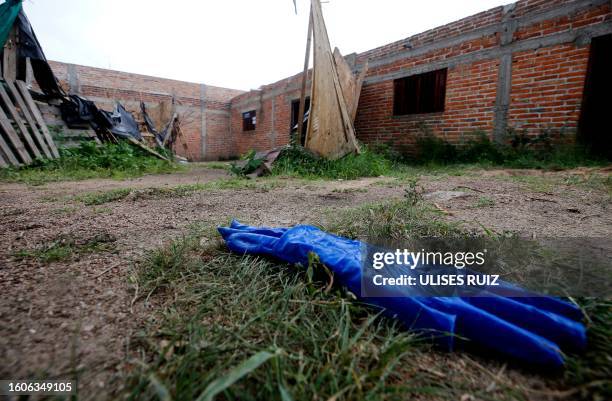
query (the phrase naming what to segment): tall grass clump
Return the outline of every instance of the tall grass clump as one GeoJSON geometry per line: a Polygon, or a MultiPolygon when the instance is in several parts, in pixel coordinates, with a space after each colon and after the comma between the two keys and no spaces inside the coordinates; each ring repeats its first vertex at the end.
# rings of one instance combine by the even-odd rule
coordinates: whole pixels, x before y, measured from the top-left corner
{"type": "Polygon", "coordinates": [[[120,179],[140,176],[145,174],[166,173],[177,171],[181,168],[172,163],[154,157],[139,148],[125,142],[120,142],[116,144],[109,144],[97,145],[92,141],[82,143],[76,148],[60,149],[60,157],[56,159],[37,159],[33,164],[20,168],[14,168],[0,169],[0,180],[15,182],[24,182],[32,184],[41,184],[47,182],[70,180],[79,180],[93,178],[115,178],[120,179]]]}
{"type": "Polygon", "coordinates": [[[342,179],[350,180],[362,177],[371,177],[385,175],[391,172],[393,163],[383,155],[370,150],[367,146],[362,146],[360,154],[350,154],[337,160],[329,160],[317,157],[302,147],[296,146],[291,146],[283,152],[274,164],[273,171],[273,175],[290,176],[315,179],[315,178],[342,179]]]}
{"type": "Polygon", "coordinates": [[[475,164],[513,168],[560,169],[567,169],[582,166],[597,166],[604,165],[608,162],[594,155],[586,147],[579,144],[556,144],[553,138],[547,132],[530,138],[524,133],[509,132],[506,144],[499,144],[492,142],[484,132],[477,132],[471,135],[471,139],[457,145],[428,133],[421,135],[416,139],[415,151],[412,155],[404,157],[404,162],[411,164],[447,165],[452,164],[475,164]]]}

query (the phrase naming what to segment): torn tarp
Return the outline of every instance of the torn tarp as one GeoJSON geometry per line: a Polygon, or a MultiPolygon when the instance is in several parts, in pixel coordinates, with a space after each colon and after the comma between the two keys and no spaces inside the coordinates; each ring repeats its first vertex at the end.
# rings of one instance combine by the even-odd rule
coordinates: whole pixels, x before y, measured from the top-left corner
{"type": "MultiPolygon", "coordinates": [[[[148,114],[146,110],[146,106],[144,102],[141,101],[140,104],[141,113],[142,113],[145,124],[149,132],[154,135],[159,144],[160,140],[160,137],[159,139],[160,134],[157,130],[152,120],[148,114]]],[[[162,141],[164,139],[162,138],[161,138],[162,141]]]]}
{"type": "Polygon", "coordinates": [[[127,111],[118,101],[112,114],[107,112],[112,120],[112,127],[110,127],[110,131],[115,135],[124,138],[130,137],[142,141],[142,136],[137,123],[132,114],[127,111]]]}
{"type": "Polygon", "coordinates": [[[99,109],[93,102],[76,95],[71,95],[65,98],[61,106],[62,118],[70,128],[82,128],[89,125],[97,132],[101,130],[107,130],[117,136],[124,138],[133,138],[139,141],[143,139],[137,123],[133,116],[119,103],[117,103],[113,113],[99,109]]]}
{"type": "Polygon", "coordinates": [[[154,135],[157,145],[162,148],[166,147],[170,147],[174,140],[173,133],[175,121],[179,116],[175,113],[164,127],[161,132],[157,130],[154,123],[147,112],[145,103],[141,101],[140,106],[144,121],[148,131],[154,135]]]}
{"type": "Polygon", "coordinates": [[[4,47],[4,45],[9,35],[15,21],[22,9],[22,5],[20,0],[8,0],[0,5],[0,47],[4,47]]]}

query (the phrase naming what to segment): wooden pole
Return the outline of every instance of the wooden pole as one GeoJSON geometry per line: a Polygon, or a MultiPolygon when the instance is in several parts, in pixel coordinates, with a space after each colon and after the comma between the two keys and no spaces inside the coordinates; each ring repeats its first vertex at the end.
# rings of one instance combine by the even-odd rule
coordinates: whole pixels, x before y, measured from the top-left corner
{"type": "Polygon", "coordinates": [[[18,35],[17,26],[18,25],[14,24],[10,32],[6,42],[4,46],[3,59],[3,68],[2,75],[6,81],[14,82],[17,78],[17,70],[18,56],[17,52],[18,48],[18,35]]]}
{"type": "Polygon", "coordinates": [[[307,83],[309,65],[310,59],[310,55],[311,45],[313,33],[313,24],[312,3],[311,5],[309,19],[306,50],[301,90],[299,107],[298,112],[298,130],[296,136],[298,146],[302,143],[303,130],[303,124],[305,108],[306,82],[307,83]]]}

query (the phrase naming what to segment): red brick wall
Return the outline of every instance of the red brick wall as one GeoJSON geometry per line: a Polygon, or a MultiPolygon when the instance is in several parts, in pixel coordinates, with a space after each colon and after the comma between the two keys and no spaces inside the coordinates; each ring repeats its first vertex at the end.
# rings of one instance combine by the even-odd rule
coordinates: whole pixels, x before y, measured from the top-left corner
{"type": "Polygon", "coordinates": [[[587,67],[589,51],[588,47],[577,48],[573,45],[561,45],[538,50],[516,53],[513,57],[513,84],[511,94],[512,101],[509,116],[509,122],[512,127],[533,134],[551,130],[556,133],[568,133],[572,135],[575,131],[580,114],[584,83],[587,67]]]}
{"type": "Polygon", "coordinates": [[[192,160],[216,160],[231,157],[231,151],[229,131],[230,99],[244,92],[205,85],[202,102],[202,85],[198,84],[83,66],[73,65],[50,61],[51,67],[64,88],[72,93],[76,93],[96,102],[98,106],[106,110],[112,110],[116,101],[120,102],[130,111],[136,114],[140,113],[139,102],[144,101],[148,107],[154,107],[161,102],[170,102],[174,96],[184,138],[174,147],[177,153],[192,160]],[[206,139],[205,143],[202,142],[203,132],[206,139]],[[184,149],[183,142],[187,145],[187,150],[184,149]]]}
{"type": "MultiPolygon", "coordinates": [[[[356,55],[357,67],[368,60],[371,66],[362,92],[355,126],[358,139],[366,143],[384,142],[408,152],[419,134],[426,131],[456,143],[466,140],[476,132],[485,132],[492,136],[495,126],[497,105],[501,49],[511,49],[512,59],[509,104],[505,119],[508,129],[526,129],[532,136],[551,129],[574,137],[579,117],[588,58],[590,36],[597,36],[590,30],[599,29],[599,34],[609,33],[611,20],[610,2],[599,1],[543,0],[524,0],[506,7],[498,7],[429,31],[356,55]],[[393,117],[393,79],[431,70],[448,66],[445,112],[393,117]],[[514,33],[510,35],[511,43],[502,43],[506,19],[513,23],[514,33]]],[[[240,154],[252,149],[261,150],[286,143],[290,118],[289,110],[290,100],[298,97],[301,77],[297,75],[235,98],[232,102],[232,136],[236,138],[235,154],[240,154]],[[247,111],[249,102],[262,109],[263,115],[258,111],[258,126],[256,132],[242,132],[241,112],[247,111]],[[271,100],[275,99],[276,112],[274,117],[277,141],[273,144],[269,141],[271,100]]]]}
{"type": "MultiPolygon", "coordinates": [[[[552,129],[573,138],[577,127],[588,60],[590,37],[612,33],[611,1],[602,0],[522,0],[514,4],[485,11],[470,17],[346,58],[359,70],[367,60],[370,66],[362,92],[355,125],[358,139],[366,143],[384,142],[404,151],[410,151],[418,135],[425,131],[459,144],[478,131],[497,137],[508,129],[524,130],[533,135],[552,129]],[[393,79],[448,67],[445,112],[393,117],[393,79]],[[499,90],[505,82],[509,83],[509,91],[499,90]]],[[[185,154],[192,160],[216,160],[239,156],[252,149],[263,150],[287,144],[289,139],[292,100],[300,97],[301,73],[247,93],[222,88],[87,67],[50,62],[63,85],[95,101],[104,108],[111,109],[115,100],[120,100],[130,111],[138,111],[139,100],[155,104],[175,97],[188,150],[185,154]],[[257,130],[243,132],[242,112],[257,111],[257,130]]],[[[176,150],[183,155],[183,148],[180,143],[176,150]]]]}

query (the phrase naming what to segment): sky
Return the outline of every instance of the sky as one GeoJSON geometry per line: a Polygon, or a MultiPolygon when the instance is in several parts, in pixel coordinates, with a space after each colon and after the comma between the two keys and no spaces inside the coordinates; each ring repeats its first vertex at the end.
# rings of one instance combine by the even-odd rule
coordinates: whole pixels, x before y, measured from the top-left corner
{"type": "MultiPolygon", "coordinates": [[[[303,68],[310,0],[297,0],[298,14],[295,14],[292,0],[24,0],[24,7],[48,59],[71,63],[245,90],[254,89],[300,72],[303,68]]],[[[425,1],[395,0],[328,0],[322,4],[332,48],[337,45],[343,54],[365,51],[512,1],[510,0],[429,0],[425,1]]]]}

